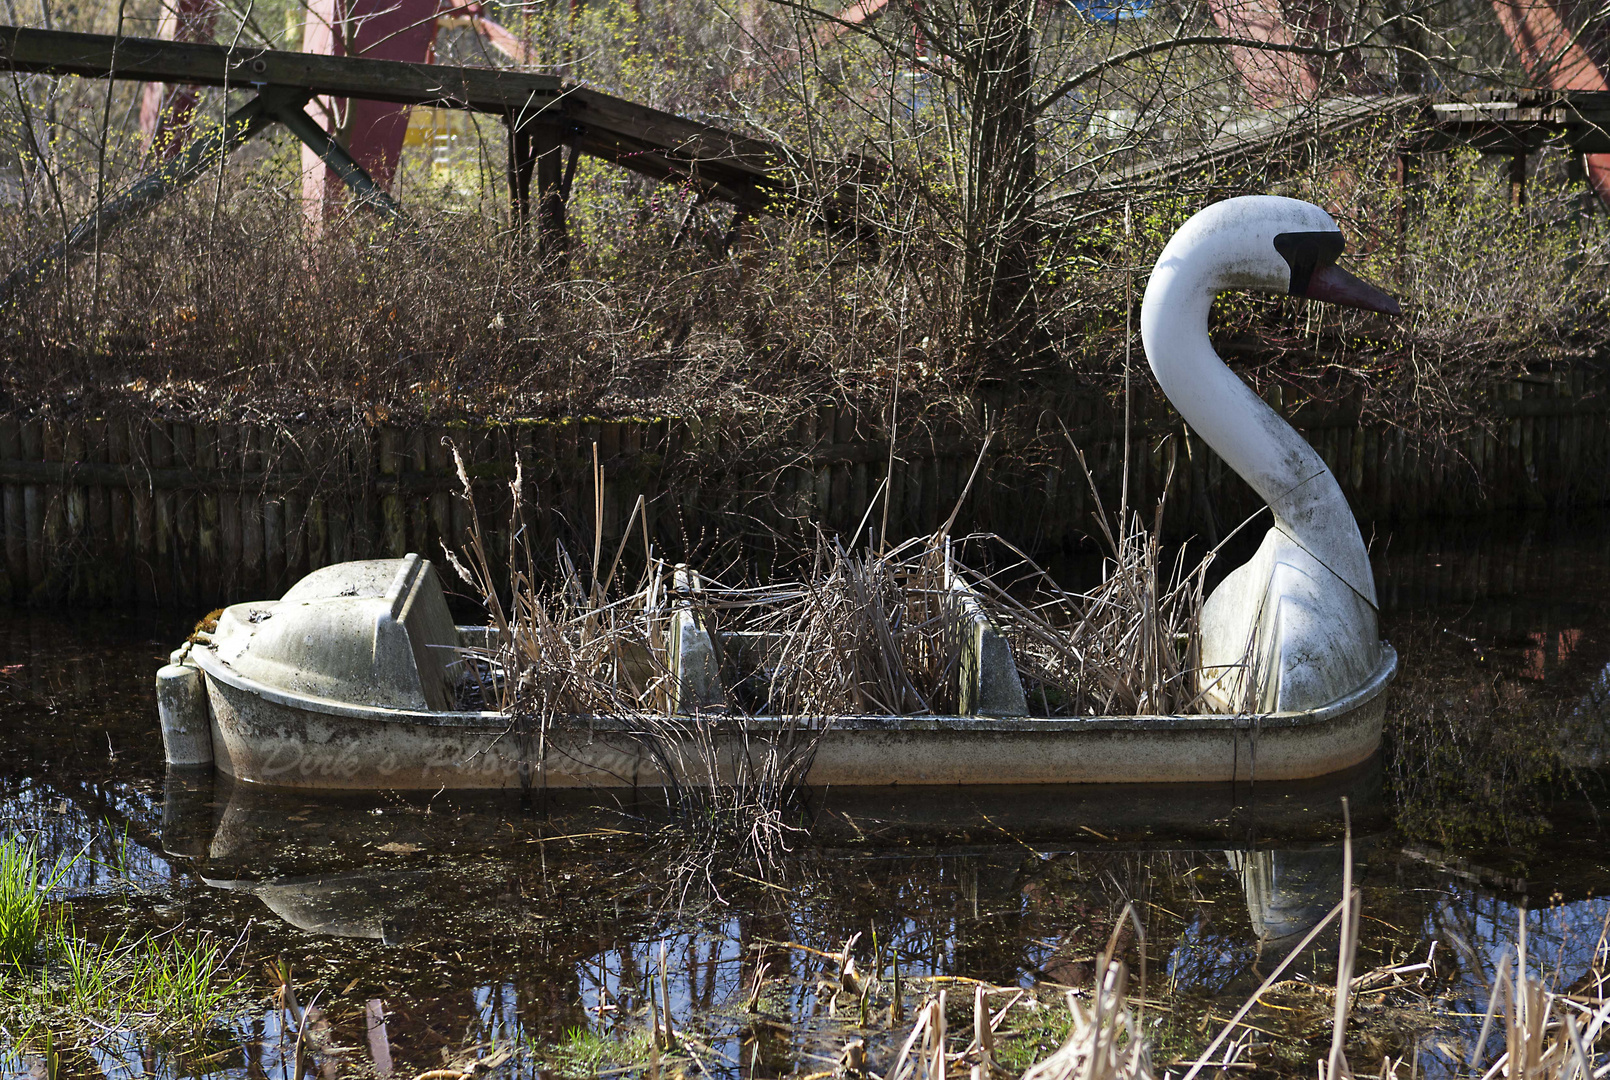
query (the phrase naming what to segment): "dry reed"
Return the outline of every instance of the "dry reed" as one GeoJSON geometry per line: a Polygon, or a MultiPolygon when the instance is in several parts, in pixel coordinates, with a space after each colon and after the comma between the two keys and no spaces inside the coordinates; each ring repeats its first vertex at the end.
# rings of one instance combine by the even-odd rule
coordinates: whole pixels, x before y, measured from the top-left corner
{"type": "MultiPolygon", "coordinates": [[[[1061,1046],[1023,1071],[1020,1080],[1151,1080],[1154,1076],[1150,1046],[1143,1031],[1144,1007],[1130,998],[1129,967],[1117,954],[1119,929],[1131,923],[1140,928],[1132,908],[1126,907],[1097,962],[1098,982],[1088,993],[1067,989],[1063,996],[1070,1023],[1061,1046]]],[[[995,1036],[1011,1009],[1026,999],[1019,989],[1005,1007],[993,1013],[987,1005],[985,988],[981,985],[974,990],[972,1041],[960,1051],[947,1051],[946,994],[943,989],[922,1004],[888,1074],[888,1080],[946,1080],[960,1067],[974,1080],[984,1080],[1002,1069],[995,1055],[995,1036]]],[[[1144,987],[1145,941],[1143,932],[1139,937],[1144,987]]],[[[1037,998],[1029,997],[1025,1004],[1036,1011],[1042,1008],[1037,998]]]]}
{"type": "MultiPolygon", "coordinates": [[[[482,646],[465,649],[468,669],[475,673],[474,695],[509,718],[508,736],[518,740],[529,786],[542,787],[550,733],[557,723],[585,723],[598,716],[617,718],[666,778],[666,797],[675,820],[691,827],[695,841],[675,874],[686,883],[701,873],[709,878],[718,851],[748,861],[764,876],[778,867],[792,829],[784,815],[809,766],[822,726],[796,722],[759,732],[746,716],[720,706],[680,715],[682,688],[674,683],[667,639],[678,607],[696,610],[701,591],[687,587],[696,577],[656,559],[645,535],[646,561],[634,586],[619,584],[624,539],[606,568],[601,547],[602,505],[595,506],[593,558],[584,575],[562,543],[555,547],[556,575],[542,573],[524,527],[523,476],[518,466],[512,482],[506,581],[501,575],[473,499],[467,467],[455,447],[453,453],[469,518],[463,553],[445,550],[447,560],[485,605],[492,633],[482,646]]],[[[639,498],[625,534],[639,521],[643,503],[639,498]]],[[[602,491],[602,472],[595,463],[595,490],[602,491]]]]}
{"type": "Polygon", "coordinates": [[[1211,552],[1192,567],[1183,548],[1169,561],[1161,540],[1165,498],[1158,501],[1150,525],[1125,503],[1109,516],[1082,451],[1072,447],[1093,497],[1095,522],[1106,548],[1101,580],[1090,592],[1067,591],[1033,560],[998,536],[987,539],[1012,551],[1020,561],[1006,573],[1026,568],[1027,580],[1008,587],[999,583],[1000,575],[970,574],[970,582],[990,615],[1010,638],[1031,706],[1048,715],[1117,715],[1189,713],[1203,709],[1204,698],[1197,686],[1200,615],[1211,552]]]}
{"type": "MultiPolygon", "coordinates": [[[[1169,558],[1159,536],[1164,505],[1160,500],[1150,523],[1124,506],[1110,516],[1095,494],[1096,519],[1108,549],[1100,582],[1090,592],[1069,591],[1012,543],[994,534],[974,534],[954,542],[946,528],[899,544],[858,546],[820,532],[808,564],[794,580],[725,584],[657,559],[644,529],[645,560],[634,585],[621,585],[622,542],[610,561],[596,542],[585,574],[561,543],[546,566],[526,542],[522,474],[513,479],[506,582],[474,507],[466,467],[454,451],[470,519],[464,552],[446,554],[461,577],[484,599],[495,635],[477,657],[485,700],[512,717],[515,733],[536,738],[539,756],[555,717],[610,714],[630,718],[646,731],[646,744],[669,772],[705,789],[718,783],[719,762],[700,767],[688,757],[723,733],[749,740],[745,718],[812,718],[801,729],[820,727],[827,717],[854,715],[952,715],[960,707],[961,599],[969,593],[1009,638],[1034,711],[1047,715],[1184,713],[1203,708],[1196,677],[1199,619],[1209,555],[1190,567],[1183,551],[1169,558]],[[669,654],[668,633],[680,610],[689,611],[713,649],[715,669],[701,700],[688,702],[669,654]],[[959,552],[1010,551],[1013,562],[992,572],[967,565],[959,552]]],[[[801,756],[790,752],[778,766],[785,775],[799,772],[801,756]]],[[[630,537],[644,505],[640,498],[623,533],[630,537]]],[[[601,509],[593,533],[602,535],[601,509]]]]}
{"type": "Polygon", "coordinates": [[[951,571],[948,538],[938,534],[885,549],[848,550],[839,540],[820,536],[808,571],[797,581],[757,588],[711,589],[707,603],[729,618],[725,672],[739,707],[758,715],[903,715],[940,713],[955,710],[958,648],[955,607],[949,585],[951,571]]]}
{"type": "Polygon", "coordinates": [[[596,553],[590,581],[585,582],[562,543],[556,546],[557,577],[542,573],[522,530],[524,479],[518,464],[510,488],[512,499],[507,581],[500,580],[473,497],[467,469],[456,447],[453,455],[469,517],[463,555],[444,548],[447,560],[484,603],[493,633],[483,647],[466,650],[482,698],[509,718],[511,735],[534,743],[525,756],[540,766],[546,757],[548,732],[557,717],[607,715],[648,717],[668,691],[664,651],[664,574],[649,565],[636,588],[611,601],[612,576],[599,579],[596,553]]]}
{"type": "Polygon", "coordinates": [[[1589,1080],[1606,1075],[1607,1070],[1591,1050],[1610,1029],[1610,999],[1584,999],[1576,994],[1552,992],[1528,972],[1526,910],[1519,911],[1519,934],[1514,952],[1502,956],[1493,980],[1484,1022],[1467,1061],[1472,1076],[1487,1080],[1504,1077],[1508,1080],[1589,1080]],[[1496,1022],[1504,1033],[1504,1049],[1484,1071],[1480,1071],[1488,1038],[1496,1022]]]}
{"type": "MultiPolygon", "coordinates": [[[[1355,976],[1362,894],[1355,886],[1351,829],[1345,842],[1342,899],[1314,925],[1220,1029],[1203,1051],[1181,1073],[1155,1069],[1144,1023],[1146,985],[1145,970],[1132,998],[1127,968],[1117,954],[1117,926],[1097,961],[1098,985],[1087,991],[1064,991],[1069,1023],[1063,1045],[1022,1072],[1020,1080],[1151,1080],[1158,1075],[1188,1080],[1258,1067],[1250,1056],[1255,1026],[1244,1022],[1266,993],[1279,984],[1286,971],[1334,921],[1340,928],[1335,990],[1302,983],[1331,1012],[1329,1053],[1316,1063],[1318,1080],[1353,1080],[1357,1076],[1345,1052],[1358,995],[1377,992],[1383,985],[1402,985],[1405,973],[1430,968],[1430,963],[1392,966],[1355,976]]],[[[1606,980],[1596,964],[1591,976],[1593,994],[1551,990],[1528,972],[1526,911],[1522,908],[1516,945],[1497,964],[1481,1029],[1453,1074],[1481,1080],[1603,1080],[1610,1068],[1594,1048],[1610,1034],[1610,1000],[1602,996],[1606,980]],[[1487,1063],[1487,1045],[1495,1027],[1503,1032],[1502,1052],[1487,1063]]],[[[993,1054],[994,1034],[1007,1012],[1023,998],[1022,991],[997,1015],[988,1011],[982,986],[974,995],[974,1038],[963,1050],[951,1051],[946,1048],[945,994],[941,991],[923,1003],[889,1073],[888,1080],[946,1080],[963,1074],[981,1080],[1001,1069],[993,1054]]],[[[1419,1073],[1418,1063],[1405,1074],[1404,1059],[1383,1055],[1377,1074],[1384,1080],[1408,1080],[1419,1073]]],[[[1610,931],[1608,920],[1595,955],[1602,956],[1610,931]]],[[[1144,935],[1138,949],[1144,965],[1144,935]]],[[[1028,1008],[1044,1007],[1030,997],[1028,1008]]],[[[1118,925],[1134,915],[1128,908],[1118,925]]]]}
{"type": "MultiPolygon", "coordinates": [[[[1161,502],[1151,527],[1121,506],[1115,525],[1096,501],[1110,553],[1101,584],[1089,594],[1069,592],[999,536],[973,536],[967,540],[1011,549],[1034,573],[1029,590],[959,562],[948,528],[898,545],[854,547],[820,533],[810,566],[795,582],[725,586],[658,558],[643,526],[644,561],[633,585],[620,573],[626,540],[606,562],[602,505],[595,505],[591,559],[582,569],[562,543],[556,543],[550,568],[529,542],[524,476],[518,464],[511,485],[508,551],[494,551],[473,500],[469,470],[455,447],[453,455],[468,514],[464,548],[445,557],[486,606],[491,632],[480,647],[465,650],[469,679],[461,704],[492,706],[508,718],[507,737],[517,741],[527,787],[543,788],[551,731],[604,715],[621,722],[665,778],[667,799],[678,820],[699,823],[696,855],[684,861],[684,878],[710,873],[717,849],[741,852],[762,874],[779,865],[792,830],[784,811],[804,782],[818,743],[836,715],[954,715],[960,703],[961,595],[970,591],[1013,638],[1020,664],[1044,712],[1185,712],[1200,703],[1194,687],[1195,636],[1206,560],[1188,573],[1181,555],[1166,573],[1160,538],[1161,502]],[[696,688],[671,655],[677,620],[690,617],[709,643],[714,671],[696,688]]],[[[640,497],[622,534],[630,538],[645,506],[640,497]]],[[[594,491],[603,491],[602,471],[595,461],[594,491]]]]}

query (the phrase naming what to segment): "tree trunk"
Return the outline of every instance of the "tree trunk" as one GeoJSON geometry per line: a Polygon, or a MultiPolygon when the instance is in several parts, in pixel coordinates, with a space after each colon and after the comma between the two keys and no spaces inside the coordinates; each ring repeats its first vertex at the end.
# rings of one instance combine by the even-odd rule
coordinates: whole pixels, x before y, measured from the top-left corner
{"type": "Polygon", "coordinates": [[[962,277],[965,349],[981,374],[1009,375],[1041,347],[1034,288],[1038,238],[1033,216],[1037,178],[1035,129],[1032,114],[1033,68],[1033,17],[1036,0],[965,0],[970,26],[969,156],[964,211],[964,264],[962,277]]]}

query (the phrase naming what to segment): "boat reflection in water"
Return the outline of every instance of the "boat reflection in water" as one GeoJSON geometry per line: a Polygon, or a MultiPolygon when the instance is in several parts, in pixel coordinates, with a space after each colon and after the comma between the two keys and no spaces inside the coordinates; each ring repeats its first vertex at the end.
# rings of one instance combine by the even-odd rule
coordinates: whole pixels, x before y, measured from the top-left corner
{"type": "Polygon", "coordinates": [[[1240,876],[1260,958],[1278,961],[1300,942],[1301,938],[1324,918],[1342,896],[1344,855],[1342,844],[1332,843],[1310,848],[1232,850],[1225,852],[1230,865],[1240,876]]]}
{"type": "MultiPolygon", "coordinates": [[[[804,809],[812,819],[810,847],[818,858],[878,859],[879,852],[909,860],[913,843],[935,858],[967,861],[996,893],[1035,896],[1036,886],[1016,867],[1029,849],[1044,863],[1074,851],[1089,856],[1162,854],[1212,862],[1239,876],[1258,952],[1278,948],[1307,932],[1335,903],[1341,887],[1341,799],[1348,799],[1355,825],[1380,823],[1380,774],[1373,762],[1326,785],[1184,785],[978,790],[894,788],[878,792],[819,792],[804,809]]],[[[456,874],[436,864],[466,857],[527,861],[538,848],[551,860],[549,838],[618,838],[620,845],[645,845],[665,810],[652,796],[641,806],[567,793],[536,809],[506,797],[456,797],[451,804],[364,795],[317,797],[233,783],[210,772],[172,769],[167,776],[162,842],[168,854],[183,859],[212,888],[253,895],[286,924],[303,931],[393,944],[446,930],[427,910],[456,874]]]]}
{"type": "Polygon", "coordinates": [[[440,880],[428,872],[367,872],[361,871],[309,878],[284,878],[258,882],[211,878],[202,878],[210,887],[252,893],[281,920],[299,929],[338,937],[373,939],[389,945],[402,943],[413,925],[416,895],[440,880]]]}

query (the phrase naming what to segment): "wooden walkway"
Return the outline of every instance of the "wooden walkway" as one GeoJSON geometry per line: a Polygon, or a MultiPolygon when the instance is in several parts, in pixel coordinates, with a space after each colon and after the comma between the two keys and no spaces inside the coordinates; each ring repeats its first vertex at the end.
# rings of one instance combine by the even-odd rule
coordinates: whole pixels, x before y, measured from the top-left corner
{"type": "Polygon", "coordinates": [[[555,76],[492,69],[416,64],[350,57],[0,26],[0,70],[191,84],[242,89],[285,88],[306,100],[316,96],[352,97],[487,113],[504,119],[520,130],[551,135],[585,153],[657,179],[677,178],[744,207],[760,209],[792,188],[779,172],[793,160],[782,147],[584,87],[565,84],[555,76]]]}
{"type": "Polygon", "coordinates": [[[1610,91],[1560,91],[1501,101],[1429,103],[1427,131],[1417,149],[1432,151],[1468,146],[1490,154],[1513,155],[1530,153],[1547,148],[1568,148],[1581,153],[1610,153],[1610,91]]]}
{"type": "MultiPolygon", "coordinates": [[[[1413,95],[1346,96],[1327,98],[1302,106],[1262,111],[1252,121],[1188,151],[1103,172],[1088,187],[1046,199],[1046,206],[1110,204],[1114,197],[1141,192],[1240,188],[1289,173],[1307,151],[1384,121],[1390,121],[1404,180],[1412,176],[1415,156],[1466,148],[1524,163],[1526,156],[1548,148],[1585,154],[1610,153],[1610,91],[1552,91],[1498,101],[1445,101],[1413,95]]],[[[1525,171],[1518,164],[1511,173],[1519,178],[1525,171]]],[[[1518,188],[1511,193],[1519,200],[1524,192],[1518,188]]]]}
{"type": "Polygon", "coordinates": [[[1274,164],[1289,162],[1310,146],[1322,145],[1392,115],[1424,109],[1425,99],[1412,96],[1329,97],[1303,107],[1261,111],[1251,122],[1208,142],[1190,154],[1149,161],[1101,176],[1096,190],[1111,192],[1150,188],[1175,189],[1184,181],[1211,187],[1215,180],[1227,172],[1262,172],[1274,164]]]}

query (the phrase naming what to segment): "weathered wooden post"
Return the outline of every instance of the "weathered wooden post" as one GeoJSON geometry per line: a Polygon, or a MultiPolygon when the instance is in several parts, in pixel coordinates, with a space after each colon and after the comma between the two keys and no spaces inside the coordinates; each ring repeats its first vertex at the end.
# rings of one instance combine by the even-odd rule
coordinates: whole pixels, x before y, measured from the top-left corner
{"type": "Polygon", "coordinates": [[[1521,150],[1509,158],[1508,172],[1510,193],[1509,197],[1512,210],[1518,212],[1525,209],[1527,197],[1526,189],[1527,155],[1521,150]]]}
{"type": "Polygon", "coordinates": [[[569,248],[566,206],[577,159],[576,151],[572,150],[567,164],[563,154],[564,142],[558,125],[545,120],[529,119],[521,120],[510,114],[506,119],[508,130],[508,176],[511,200],[511,216],[516,230],[534,220],[540,253],[544,256],[562,256],[569,248]],[[531,189],[534,178],[536,187],[536,203],[532,205],[531,189]]]}

